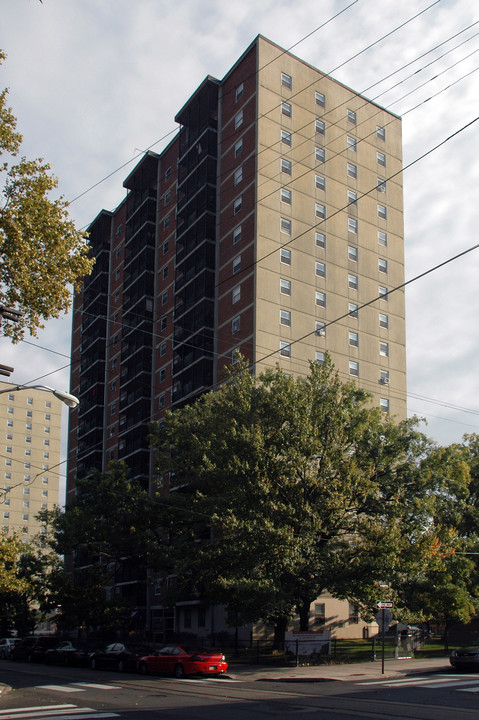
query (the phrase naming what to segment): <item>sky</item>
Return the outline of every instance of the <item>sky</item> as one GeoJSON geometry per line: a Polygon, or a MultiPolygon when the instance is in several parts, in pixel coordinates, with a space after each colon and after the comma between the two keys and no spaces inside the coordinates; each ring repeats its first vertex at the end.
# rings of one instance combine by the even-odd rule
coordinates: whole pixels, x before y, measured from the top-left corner
{"type": "MultiPolygon", "coordinates": [[[[146,148],[161,152],[178,128],[172,119],[207,74],[220,79],[259,33],[297,56],[403,118],[403,139],[405,223],[405,273],[407,281],[474,247],[479,238],[476,210],[479,200],[479,71],[479,9],[469,0],[247,0],[92,0],[0,0],[0,46],[9,56],[0,70],[0,88],[10,87],[8,99],[24,137],[22,155],[48,159],[78,228],[86,228],[101,209],[113,210],[124,197],[123,181],[146,148]]],[[[465,433],[479,432],[479,252],[476,248],[406,287],[408,414],[426,419],[421,430],[441,445],[460,442],[465,433]]],[[[13,346],[7,338],[0,338],[0,362],[16,368],[9,381],[19,384],[39,383],[68,390],[71,318],[69,314],[50,322],[37,336],[13,346]]]]}

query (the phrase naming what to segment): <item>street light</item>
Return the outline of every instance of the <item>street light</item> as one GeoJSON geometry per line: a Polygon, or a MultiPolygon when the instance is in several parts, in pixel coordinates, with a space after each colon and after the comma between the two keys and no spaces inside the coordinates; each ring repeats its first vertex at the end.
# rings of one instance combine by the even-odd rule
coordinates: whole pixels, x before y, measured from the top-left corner
{"type": "Polygon", "coordinates": [[[0,394],[10,393],[23,390],[37,389],[50,392],[62,402],[72,409],[77,407],[79,404],[78,398],[71,394],[64,391],[60,391],[44,385],[35,385],[31,386],[21,385],[15,386],[0,390],[0,394]]]}

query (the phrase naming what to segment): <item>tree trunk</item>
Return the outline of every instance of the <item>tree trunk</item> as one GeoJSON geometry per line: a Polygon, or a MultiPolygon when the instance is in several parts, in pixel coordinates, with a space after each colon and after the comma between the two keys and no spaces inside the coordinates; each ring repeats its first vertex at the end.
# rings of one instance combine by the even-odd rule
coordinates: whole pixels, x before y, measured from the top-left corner
{"type": "Polygon", "coordinates": [[[284,650],[284,645],[285,633],[287,628],[288,622],[288,618],[284,616],[276,618],[274,626],[274,632],[273,649],[281,651],[284,650]]]}
{"type": "Polygon", "coordinates": [[[299,604],[297,609],[299,614],[300,624],[300,628],[299,628],[301,632],[307,632],[309,629],[309,619],[310,607],[311,603],[310,603],[309,599],[302,599],[300,604],[299,604]]]}

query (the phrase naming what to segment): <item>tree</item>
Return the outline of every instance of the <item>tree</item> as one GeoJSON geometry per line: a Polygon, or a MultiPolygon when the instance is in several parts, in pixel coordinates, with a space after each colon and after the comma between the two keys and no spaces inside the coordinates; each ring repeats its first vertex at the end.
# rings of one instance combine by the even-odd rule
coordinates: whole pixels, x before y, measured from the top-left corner
{"type": "MultiPolygon", "coordinates": [[[[278,368],[262,373],[256,382],[245,362],[238,362],[219,391],[206,394],[193,404],[168,415],[152,434],[158,453],[158,472],[164,477],[172,476],[181,491],[171,494],[162,520],[170,540],[168,559],[177,578],[177,594],[193,589],[211,602],[225,603],[239,614],[240,621],[263,620],[275,626],[278,640],[293,612],[299,612],[302,630],[307,629],[310,605],[324,589],[359,605],[365,613],[373,611],[380,580],[391,580],[390,597],[402,601],[404,580],[425,570],[434,559],[441,529],[434,524],[436,497],[447,494],[451,476],[448,468],[438,477],[430,469],[435,446],[416,429],[416,419],[397,423],[370,406],[368,394],[351,383],[342,383],[328,358],[324,364],[311,364],[309,377],[291,378],[278,368]]],[[[465,490],[467,471],[464,463],[455,482],[465,490]]]]}
{"type": "Polygon", "coordinates": [[[57,507],[54,511],[42,511],[39,516],[49,528],[48,541],[52,549],[60,555],[75,556],[73,568],[68,567],[66,572],[61,568],[50,577],[50,606],[58,608],[58,620],[62,627],[88,628],[92,626],[105,628],[120,627],[124,629],[135,605],[124,601],[113,593],[113,600],[107,600],[106,588],[114,586],[117,576],[127,569],[145,582],[147,570],[161,541],[152,516],[154,510],[147,491],[135,480],[129,480],[126,465],[114,461],[104,473],[94,470],[78,481],[74,500],[63,510],[57,507]]]}
{"type": "MultiPolygon", "coordinates": [[[[17,120],[6,103],[8,89],[0,93],[0,167],[3,204],[0,200],[0,306],[14,307],[24,314],[15,324],[4,323],[3,332],[15,341],[21,340],[26,329],[35,336],[37,329],[43,327],[43,321],[59,316],[62,311],[68,310],[71,302],[71,295],[68,284],[77,284],[80,278],[90,273],[94,262],[88,258],[89,248],[86,237],[77,231],[68,213],[68,204],[63,197],[50,200],[49,195],[58,185],[57,179],[49,174],[50,166],[41,159],[28,160],[24,157],[12,162],[19,154],[23,136],[17,131],[17,120]]],[[[0,65],[7,56],[0,50],[0,65]]]]}

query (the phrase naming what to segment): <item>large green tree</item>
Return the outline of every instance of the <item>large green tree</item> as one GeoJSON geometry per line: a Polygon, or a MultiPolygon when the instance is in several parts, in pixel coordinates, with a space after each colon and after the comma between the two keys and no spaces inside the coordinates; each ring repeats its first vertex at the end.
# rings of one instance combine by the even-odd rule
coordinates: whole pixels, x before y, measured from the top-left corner
{"type": "MultiPolygon", "coordinates": [[[[63,197],[51,198],[51,193],[58,186],[58,181],[50,172],[50,166],[41,159],[30,160],[20,156],[22,137],[17,130],[17,120],[7,102],[8,89],[4,89],[0,94],[0,306],[13,307],[24,313],[17,322],[3,324],[3,334],[9,335],[16,341],[20,340],[27,329],[32,335],[50,318],[58,316],[70,307],[71,293],[68,286],[91,272],[93,261],[88,258],[89,249],[86,237],[77,231],[68,211],[68,203],[63,197]]],[[[0,50],[0,65],[7,56],[0,50]]]]}
{"type": "Polygon", "coordinates": [[[245,363],[239,362],[219,390],[203,395],[197,402],[168,415],[152,434],[158,453],[158,473],[179,489],[168,497],[169,508],[160,511],[170,544],[164,561],[177,576],[177,592],[194,591],[214,602],[226,603],[238,613],[240,621],[264,620],[274,625],[279,637],[294,610],[300,613],[301,629],[307,629],[310,604],[325,588],[371,612],[378,597],[379,581],[390,581],[390,598],[405,603],[404,582],[437,562],[439,548],[455,541],[435,521],[438,499],[447,496],[453,483],[459,503],[467,497],[467,465],[460,462],[434,473],[435,447],[417,428],[415,419],[397,423],[371,406],[368,394],[352,383],[342,383],[328,358],[324,364],[311,364],[309,377],[292,378],[278,368],[263,372],[256,381],[245,363]]]}

